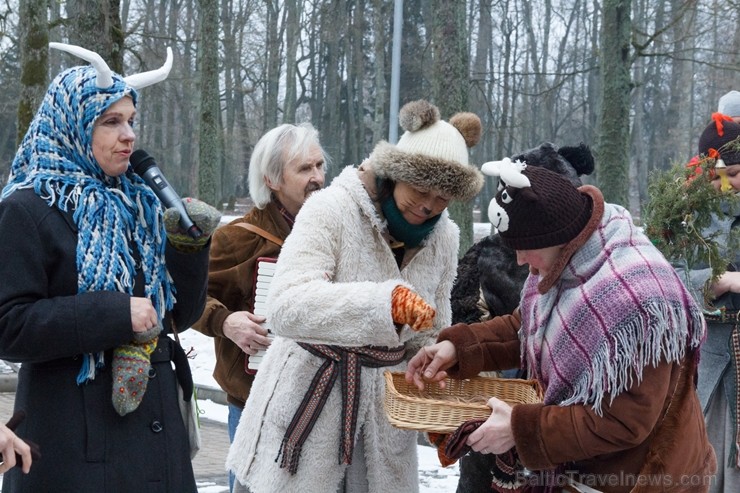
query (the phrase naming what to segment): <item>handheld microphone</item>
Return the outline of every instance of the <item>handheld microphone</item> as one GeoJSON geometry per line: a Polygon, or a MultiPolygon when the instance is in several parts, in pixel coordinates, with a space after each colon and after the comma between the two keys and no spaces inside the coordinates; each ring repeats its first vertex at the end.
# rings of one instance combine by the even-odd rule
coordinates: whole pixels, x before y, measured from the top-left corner
{"type": "Polygon", "coordinates": [[[188,215],[181,199],[175,190],[166,180],[153,157],[149,155],[146,151],[140,149],[135,151],[131,154],[130,161],[134,171],[137,174],[151,187],[164,206],[168,208],[173,207],[179,211],[180,215],[179,224],[192,238],[196,239],[202,236],[202,232],[193,222],[188,215]]]}

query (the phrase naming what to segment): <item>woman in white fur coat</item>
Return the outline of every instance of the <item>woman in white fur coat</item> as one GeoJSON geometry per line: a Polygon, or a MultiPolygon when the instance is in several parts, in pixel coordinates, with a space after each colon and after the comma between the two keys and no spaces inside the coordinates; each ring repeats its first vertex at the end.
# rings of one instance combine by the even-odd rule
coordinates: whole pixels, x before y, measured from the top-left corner
{"type": "Polygon", "coordinates": [[[234,491],[324,493],[378,493],[419,491],[415,432],[392,428],[384,413],[384,370],[405,371],[407,359],[451,322],[450,293],[456,270],[460,230],[449,218],[446,209],[450,199],[469,200],[478,193],[484,180],[477,168],[468,164],[468,148],[478,142],[481,126],[477,115],[459,112],[447,122],[441,120],[438,108],[423,100],[405,104],[400,113],[400,123],[406,131],[396,146],[381,141],[360,168],[348,167],[326,188],[306,201],[282,250],[268,297],[268,323],[275,339],[262,362],[243,415],[227,458],[227,466],[239,480],[234,491]]]}

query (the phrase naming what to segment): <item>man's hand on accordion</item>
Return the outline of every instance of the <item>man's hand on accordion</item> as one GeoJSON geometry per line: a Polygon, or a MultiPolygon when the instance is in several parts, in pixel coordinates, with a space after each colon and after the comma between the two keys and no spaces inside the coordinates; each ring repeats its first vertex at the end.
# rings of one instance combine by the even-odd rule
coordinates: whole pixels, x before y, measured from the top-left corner
{"type": "Polygon", "coordinates": [[[230,339],[247,354],[252,355],[256,354],[258,350],[265,349],[269,346],[271,341],[267,336],[268,332],[261,324],[265,322],[265,317],[253,314],[247,311],[237,311],[229,315],[225,320],[223,326],[223,334],[230,339]]]}

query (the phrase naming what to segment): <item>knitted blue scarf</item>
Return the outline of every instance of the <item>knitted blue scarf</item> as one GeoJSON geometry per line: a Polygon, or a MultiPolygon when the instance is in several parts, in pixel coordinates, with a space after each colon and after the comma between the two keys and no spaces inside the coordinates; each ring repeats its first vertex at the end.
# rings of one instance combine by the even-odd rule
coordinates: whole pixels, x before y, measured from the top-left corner
{"type": "MultiPolygon", "coordinates": [[[[161,320],[174,303],[174,286],[165,265],[166,238],[160,201],[143,180],[129,169],[124,175],[113,177],[106,176],[92,154],[92,137],[95,121],[113,104],[125,96],[131,97],[135,105],[137,100],[136,90],[126,84],[120,76],[113,74],[114,83],[108,88],[102,89],[96,86],[96,71],[91,66],[71,68],[59,74],[50,85],[43,101],[30,126],[12,163],[9,180],[2,192],[2,199],[18,189],[31,189],[50,205],[66,212],[71,210],[78,229],[76,264],[78,275],[78,293],[98,291],[117,291],[132,294],[136,273],[134,247],[138,252],[145,281],[145,296],[150,299],[161,320]]],[[[104,367],[103,351],[83,357],[83,364],[76,382],[82,384],[95,377],[96,369],[104,367]]]]}

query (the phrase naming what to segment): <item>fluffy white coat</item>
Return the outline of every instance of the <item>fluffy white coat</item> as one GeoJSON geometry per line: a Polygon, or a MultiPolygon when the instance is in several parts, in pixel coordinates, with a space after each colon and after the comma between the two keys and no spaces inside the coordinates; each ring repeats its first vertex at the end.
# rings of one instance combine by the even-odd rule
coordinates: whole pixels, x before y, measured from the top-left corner
{"type": "MultiPolygon", "coordinates": [[[[364,187],[355,167],[347,167],[333,182],[331,186],[313,195],[302,207],[292,232],[284,244],[268,297],[268,319],[270,328],[277,336],[266,354],[254,383],[227,459],[227,466],[252,493],[281,492],[334,493],[340,485],[347,466],[339,464],[342,397],[339,378],[303,449],[297,473],[292,475],[275,461],[286,430],[314,375],[324,361],[298,346],[295,341],[346,346],[407,346],[407,360],[422,346],[432,342],[439,330],[451,322],[450,293],[456,272],[459,230],[445,210],[424,245],[400,273],[384,233],[386,225],[364,187]],[[398,332],[391,317],[391,294],[396,285],[404,285],[414,290],[436,309],[434,329],[420,334],[414,332],[406,325],[398,332]]],[[[363,437],[370,493],[418,492],[417,433],[393,428],[384,414],[385,370],[404,371],[406,362],[394,367],[362,368],[361,395],[355,438],[363,437]]]]}

